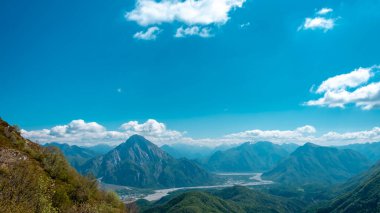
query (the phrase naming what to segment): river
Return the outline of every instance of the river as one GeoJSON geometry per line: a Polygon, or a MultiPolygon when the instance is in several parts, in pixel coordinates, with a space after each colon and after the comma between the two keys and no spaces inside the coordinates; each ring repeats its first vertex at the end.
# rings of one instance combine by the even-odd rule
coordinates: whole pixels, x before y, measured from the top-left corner
{"type": "Polygon", "coordinates": [[[197,189],[218,188],[220,188],[231,187],[235,185],[250,186],[263,185],[270,184],[274,183],[272,181],[264,180],[263,181],[261,177],[262,173],[217,173],[217,175],[224,176],[250,176],[248,179],[252,181],[245,182],[239,181],[231,181],[224,184],[219,185],[203,186],[186,187],[172,188],[155,190],[154,193],[145,196],[145,197],[142,198],[149,201],[153,201],[161,199],[161,198],[166,196],[170,193],[178,190],[197,189]]]}

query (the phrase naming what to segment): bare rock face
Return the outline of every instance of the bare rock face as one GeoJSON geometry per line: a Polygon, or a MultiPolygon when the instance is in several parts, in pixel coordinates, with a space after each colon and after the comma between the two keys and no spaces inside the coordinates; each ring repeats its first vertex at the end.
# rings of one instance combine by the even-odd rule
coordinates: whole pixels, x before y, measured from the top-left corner
{"type": "Polygon", "coordinates": [[[5,149],[0,147],[0,165],[4,164],[9,165],[13,165],[20,161],[24,161],[28,159],[28,156],[21,152],[13,149],[5,149]]]}

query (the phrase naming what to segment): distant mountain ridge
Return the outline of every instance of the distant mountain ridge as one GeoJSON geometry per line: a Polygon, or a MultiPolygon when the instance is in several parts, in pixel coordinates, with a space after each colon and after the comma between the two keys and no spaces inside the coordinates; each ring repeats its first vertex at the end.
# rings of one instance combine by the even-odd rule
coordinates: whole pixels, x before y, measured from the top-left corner
{"type": "Polygon", "coordinates": [[[180,158],[197,159],[197,160],[202,159],[208,157],[214,153],[218,151],[223,151],[233,147],[237,145],[223,145],[215,147],[200,146],[181,143],[176,143],[178,144],[164,145],[160,147],[160,148],[172,156],[176,158],[180,158]]]}
{"type": "Polygon", "coordinates": [[[307,143],[296,150],[287,158],[281,162],[273,169],[263,174],[263,178],[269,179],[278,182],[290,184],[330,184],[342,182],[359,173],[369,168],[370,164],[368,160],[361,154],[355,151],[347,149],[339,149],[331,147],[327,147],[319,146],[311,143],[307,143]]]}
{"type": "Polygon", "coordinates": [[[111,146],[106,144],[97,144],[93,146],[79,146],[82,148],[88,149],[96,153],[101,154],[105,154],[110,151],[114,148],[115,148],[115,146],[111,146]]]}
{"type": "Polygon", "coordinates": [[[337,148],[342,149],[351,149],[356,151],[367,157],[372,163],[374,163],[380,160],[380,142],[375,142],[373,143],[354,144],[353,144],[342,146],[337,147],[337,148]]]}
{"type": "Polygon", "coordinates": [[[216,152],[203,162],[204,167],[212,171],[233,172],[261,172],[266,171],[272,168],[279,162],[288,156],[289,152],[287,151],[279,145],[268,142],[260,142],[252,143],[248,142],[238,146],[224,151],[220,151],[216,152]]]}
{"type": "Polygon", "coordinates": [[[143,137],[139,135],[133,135],[126,141],[104,155],[95,158],[90,160],[82,166],[80,170],[84,174],[91,173],[100,178],[104,182],[113,184],[140,187],[151,187],[155,188],[164,187],[176,187],[183,186],[204,185],[208,184],[212,181],[213,177],[210,173],[201,168],[195,163],[186,159],[176,159],[171,156],[143,137]]]}
{"type": "Polygon", "coordinates": [[[43,145],[43,146],[48,147],[57,147],[62,153],[70,164],[72,166],[77,169],[87,161],[92,158],[98,156],[99,154],[89,149],[81,147],[74,145],[69,145],[64,143],[60,143],[52,142],[53,143],[48,143],[43,145]]]}

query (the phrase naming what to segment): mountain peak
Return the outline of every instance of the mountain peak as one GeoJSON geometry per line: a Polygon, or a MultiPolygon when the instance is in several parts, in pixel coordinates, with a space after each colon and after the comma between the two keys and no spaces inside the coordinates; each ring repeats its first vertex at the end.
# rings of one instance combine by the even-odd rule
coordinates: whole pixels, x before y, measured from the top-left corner
{"type": "Polygon", "coordinates": [[[136,134],[133,135],[128,138],[126,142],[144,142],[148,141],[146,138],[140,135],[136,134]]]}
{"type": "Polygon", "coordinates": [[[306,143],[302,146],[307,147],[315,147],[313,148],[317,147],[321,147],[319,145],[309,142],[306,143]]]}
{"type": "Polygon", "coordinates": [[[175,159],[162,150],[156,145],[139,135],[132,135],[126,142],[121,144],[106,154],[87,162],[80,170],[84,173],[90,172],[99,177],[103,177],[102,181],[113,184],[140,187],[162,187],[203,185],[210,183],[213,177],[207,172],[191,161],[185,159],[179,160],[175,159]]]}
{"type": "Polygon", "coordinates": [[[134,146],[145,147],[153,147],[153,146],[158,148],[155,144],[148,140],[144,137],[140,135],[136,134],[135,134],[131,136],[125,141],[125,143],[120,144],[120,146],[125,147],[125,146],[130,147],[134,146]]]}

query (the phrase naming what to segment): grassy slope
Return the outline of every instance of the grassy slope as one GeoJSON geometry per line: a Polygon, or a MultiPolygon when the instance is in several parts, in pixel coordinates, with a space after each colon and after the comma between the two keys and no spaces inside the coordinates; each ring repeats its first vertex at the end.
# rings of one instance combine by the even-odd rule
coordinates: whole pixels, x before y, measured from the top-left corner
{"type": "Polygon", "coordinates": [[[0,212],[21,212],[25,213],[30,212],[93,212],[124,212],[124,206],[116,196],[115,194],[99,191],[95,180],[91,180],[81,176],[72,169],[68,164],[64,157],[57,149],[51,148],[45,148],[24,138],[20,135],[19,130],[0,119],[0,212]]]}

